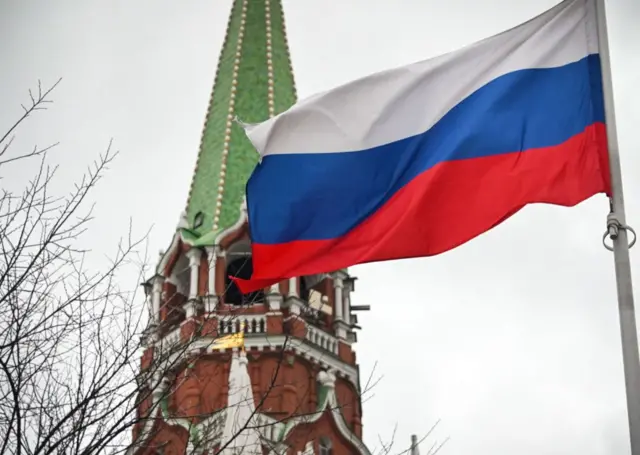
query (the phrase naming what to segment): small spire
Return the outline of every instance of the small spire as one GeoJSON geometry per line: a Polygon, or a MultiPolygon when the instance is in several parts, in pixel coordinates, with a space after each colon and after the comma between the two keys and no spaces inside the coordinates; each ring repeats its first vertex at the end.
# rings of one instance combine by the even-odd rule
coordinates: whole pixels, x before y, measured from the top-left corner
{"type": "Polygon", "coordinates": [[[256,419],[255,406],[251,381],[247,368],[247,360],[245,352],[233,354],[229,377],[229,385],[228,400],[222,438],[222,445],[227,444],[221,454],[225,455],[262,455],[262,449],[260,436],[256,419]]]}
{"type": "Polygon", "coordinates": [[[411,448],[410,455],[420,455],[419,451],[417,435],[412,435],[411,438],[411,448]]]}

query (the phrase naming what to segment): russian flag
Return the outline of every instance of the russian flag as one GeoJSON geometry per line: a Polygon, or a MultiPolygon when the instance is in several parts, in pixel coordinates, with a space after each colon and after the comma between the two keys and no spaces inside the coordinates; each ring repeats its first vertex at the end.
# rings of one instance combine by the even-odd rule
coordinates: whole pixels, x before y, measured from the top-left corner
{"type": "Polygon", "coordinates": [[[328,272],[366,262],[436,255],[454,248],[493,228],[529,203],[544,203],[572,206],[596,194],[610,192],[603,95],[594,0],[567,0],[518,27],[443,56],[366,77],[300,102],[287,111],[263,123],[245,126],[247,135],[262,157],[247,184],[247,204],[253,251],[253,278],[248,281],[237,280],[242,292],[249,292],[289,277],[328,272]]]}

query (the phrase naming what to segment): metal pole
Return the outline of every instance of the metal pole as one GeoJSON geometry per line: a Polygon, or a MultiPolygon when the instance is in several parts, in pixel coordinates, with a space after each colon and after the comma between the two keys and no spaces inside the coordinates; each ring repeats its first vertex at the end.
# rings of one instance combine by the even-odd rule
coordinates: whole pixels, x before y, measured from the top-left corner
{"type": "Polygon", "coordinates": [[[597,23],[606,121],[612,190],[611,209],[608,225],[613,244],[623,358],[631,449],[631,455],[640,455],[640,361],[633,294],[627,231],[623,228],[626,224],[619,152],[616,128],[607,30],[604,0],[596,0],[597,23]]]}

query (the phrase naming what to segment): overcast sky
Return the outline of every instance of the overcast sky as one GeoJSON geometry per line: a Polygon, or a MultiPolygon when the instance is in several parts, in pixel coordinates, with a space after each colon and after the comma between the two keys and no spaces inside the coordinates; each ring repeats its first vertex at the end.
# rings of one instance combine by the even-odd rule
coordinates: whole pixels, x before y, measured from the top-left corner
{"type": "MultiPolygon", "coordinates": [[[[351,269],[358,278],[353,304],[371,304],[372,312],[359,315],[362,328],[357,348],[363,380],[372,373],[382,379],[364,405],[364,440],[373,448],[379,438],[388,439],[397,423],[397,449],[405,449],[410,433],[424,433],[440,418],[435,438],[451,437],[443,453],[449,455],[627,454],[628,435],[612,255],[600,245],[608,208],[605,196],[597,196],[573,209],[532,205],[496,229],[453,251],[433,258],[361,266],[351,269]]],[[[33,0],[0,0],[0,130],[18,117],[28,89],[40,78],[45,85],[64,78],[54,97],[55,106],[31,120],[15,143],[18,148],[61,141],[51,161],[62,165],[57,186],[65,190],[113,137],[121,154],[94,194],[98,217],[84,239],[99,256],[110,252],[132,216],[138,234],[153,225],[150,245],[153,252],[167,247],[185,203],[231,0],[63,0],[40,2],[33,0]]],[[[289,40],[299,96],[304,97],[371,72],[431,57],[517,25],[557,3],[553,0],[284,0],[289,40]]],[[[634,0],[607,1],[613,78],[628,221],[640,229],[640,102],[640,2],[634,0]]],[[[3,185],[15,185],[29,176],[21,166],[3,179],[3,185]]],[[[632,251],[635,283],[640,283],[640,248],[632,251]]]]}

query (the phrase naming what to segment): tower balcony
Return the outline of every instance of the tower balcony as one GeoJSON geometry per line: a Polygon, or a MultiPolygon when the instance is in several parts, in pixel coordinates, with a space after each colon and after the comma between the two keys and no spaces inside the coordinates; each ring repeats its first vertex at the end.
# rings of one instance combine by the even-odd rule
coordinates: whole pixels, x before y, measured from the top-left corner
{"type": "Polygon", "coordinates": [[[355,365],[356,359],[351,345],[355,340],[355,316],[351,314],[350,294],[353,289],[353,280],[345,271],[288,279],[248,297],[242,296],[228,277],[232,274],[247,279],[252,273],[250,245],[245,237],[213,248],[201,248],[185,245],[178,236],[170,250],[162,256],[158,269],[159,273],[146,283],[150,316],[150,331],[154,332],[149,348],[156,352],[145,355],[147,365],[154,356],[166,356],[177,350],[206,350],[208,344],[217,337],[237,333],[244,327],[248,349],[262,350],[282,347],[293,342],[311,357],[335,358],[336,364],[355,365]],[[198,338],[197,347],[192,346],[198,338]]]}
{"type": "Polygon", "coordinates": [[[165,339],[164,345],[170,345],[179,339],[183,341],[196,336],[216,336],[237,332],[242,325],[248,336],[264,334],[292,336],[319,347],[335,355],[339,355],[341,342],[350,350],[355,338],[356,320],[349,302],[354,280],[344,271],[286,279],[281,282],[248,295],[243,295],[229,277],[250,278],[253,271],[247,221],[212,247],[189,246],[178,232],[168,252],[163,253],[155,276],[146,283],[151,326],[156,332],[156,339],[165,339]]]}

